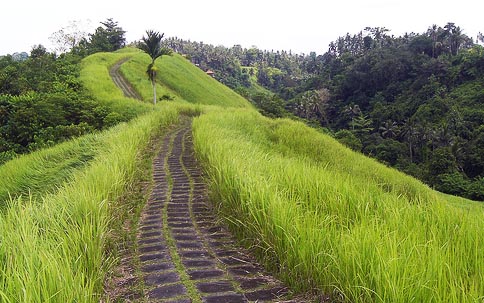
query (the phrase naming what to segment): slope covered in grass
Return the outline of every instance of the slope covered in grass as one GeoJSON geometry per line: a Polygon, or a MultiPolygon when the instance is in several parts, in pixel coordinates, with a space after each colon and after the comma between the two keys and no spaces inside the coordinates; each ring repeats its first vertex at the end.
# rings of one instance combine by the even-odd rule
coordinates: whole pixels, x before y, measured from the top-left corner
{"type": "Polygon", "coordinates": [[[164,127],[177,122],[180,110],[171,104],[158,111],[144,115],[127,124],[121,124],[99,135],[99,145],[93,151],[93,158],[85,168],[72,174],[69,182],[64,184],[55,193],[44,195],[36,201],[27,197],[19,198],[9,204],[0,217],[0,302],[98,302],[101,294],[105,273],[113,260],[106,259],[106,241],[114,219],[113,214],[118,213],[125,206],[120,203],[120,199],[131,187],[143,150],[147,148],[151,138],[161,133],[164,127]]]}
{"type": "MultiPolygon", "coordinates": [[[[148,56],[138,49],[134,48],[126,48],[124,52],[130,52],[132,55],[131,59],[121,65],[120,70],[122,74],[139,94],[145,102],[152,103],[153,101],[153,90],[152,85],[147,76],[146,71],[148,65],[151,61],[148,56]]],[[[174,91],[168,87],[159,80],[157,80],[156,85],[158,99],[159,102],[164,100],[187,102],[174,91]]],[[[161,57],[163,58],[158,58],[156,62],[160,62],[160,60],[164,60],[166,56],[161,57]]]]}
{"type": "Polygon", "coordinates": [[[132,56],[132,51],[109,54],[96,54],[84,59],[81,78],[87,88],[99,103],[114,111],[113,120],[131,120],[106,131],[81,137],[75,140],[13,160],[0,167],[0,255],[0,302],[99,302],[102,295],[104,278],[113,261],[113,254],[107,252],[108,239],[114,228],[123,229],[123,219],[115,216],[130,210],[123,198],[129,193],[140,172],[137,171],[153,138],[161,135],[168,126],[177,123],[180,113],[191,114],[200,110],[196,105],[167,103],[154,107],[150,104],[126,98],[109,77],[109,68],[120,59],[132,56]]]}
{"type": "Polygon", "coordinates": [[[114,53],[97,53],[87,57],[82,61],[80,78],[86,88],[99,103],[104,105],[115,113],[113,119],[118,119],[122,121],[126,121],[148,111],[151,107],[149,103],[143,103],[137,100],[125,97],[123,93],[115,84],[112,80],[109,73],[110,68],[116,63],[121,60],[133,57],[137,53],[130,51],[123,51],[114,53]]]}
{"type": "Polygon", "coordinates": [[[251,110],[213,112],[202,116],[194,121],[194,137],[196,148],[209,174],[213,199],[238,235],[258,250],[268,264],[295,289],[304,290],[315,288],[343,297],[350,302],[478,302],[484,296],[484,233],[484,209],[481,204],[440,195],[414,179],[343,147],[333,139],[301,124],[287,120],[272,120],[264,118],[251,110]]]}
{"type": "MultiPolygon", "coordinates": [[[[180,100],[184,100],[191,103],[207,105],[216,105],[224,107],[251,107],[250,103],[245,99],[227,87],[208,75],[179,54],[174,54],[171,56],[164,56],[156,60],[156,65],[158,69],[157,77],[158,89],[157,95],[161,97],[164,94],[170,95],[180,100]]],[[[150,82],[146,80],[145,70],[150,62],[149,56],[143,53],[136,52],[136,55],[122,66],[121,70],[126,77],[143,97],[143,99],[152,100],[152,90],[150,82]]]]}
{"type": "Polygon", "coordinates": [[[120,116],[112,119],[126,120],[139,117],[105,132],[81,138],[12,162],[0,168],[0,185],[15,195],[33,191],[33,202],[26,197],[14,199],[0,214],[0,302],[99,302],[104,276],[111,263],[106,257],[106,238],[116,219],[114,212],[123,207],[121,198],[132,186],[140,159],[153,136],[162,135],[164,128],[176,122],[181,113],[205,113],[194,122],[194,139],[197,151],[207,170],[213,200],[241,239],[256,249],[265,262],[296,290],[318,289],[353,302],[479,302],[484,294],[484,233],[484,211],[482,205],[434,192],[416,180],[351,151],[330,138],[294,121],[264,119],[242,98],[204,73],[181,56],[164,57],[157,61],[159,93],[173,96],[175,101],[162,101],[156,107],[151,105],[151,86],[144,73],[150,60],[147,55],[128,49],[118,53],[96,54],[83,60],[82,81],[96,99],[120,116]],[[130,58],[120,69],[143,97],[145,103],[125,97],[109,78],[109,68],[123,58],[130,58]]]}
{"type": "Polygon", "coordinates": [[[11,198],[14,199],[21,195],[25,197],[31,195],[35,198],[39,198],[46,193],[55,191],[64,181],[68,181],[70,176],[75,172],[83,168],[93,157],[97,152],[103,139],[103,135],[86,135],[86,136],[63,143],[47,149],[43,149],[10,161],[0,167],[0,211],[11,198]]]}
{"type": "MultiPolygon", "coordinates": [[[[124,117],[133,117],[142,112],[146,111],[152,101],[153,95],[151,84],[146,75],[146,69],[151,60],[148,55],[135,48],[127,48],[115,53],[98,53],[85,58],[82,63],[81,79],[86,87],[98,101],[104,104],[124,117]],[[145,104],[141,104],[137,101],[124,96],[122,92],[110,79],[109,70],[115,63],[124,59],[129,59],[119,68],[122,74],[142,97],[145,104]]],[[[195,104],[208,105],[215,105],[225,107],[251,107],[250,103],[241,96],[208,75],[179,54],[174,54],[170,56],[164,56],[156,60],[157,74],[157,94],[161,99],[164,95],[170,97],[174,101],[184,101],[195,104]]]]}

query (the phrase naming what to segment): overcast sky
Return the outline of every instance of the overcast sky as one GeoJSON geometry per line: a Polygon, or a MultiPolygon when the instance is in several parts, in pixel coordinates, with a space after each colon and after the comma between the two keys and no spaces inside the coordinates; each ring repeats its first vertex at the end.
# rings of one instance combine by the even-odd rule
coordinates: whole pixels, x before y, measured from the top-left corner
{"type": "Polygon", "coordinates": [[[484,33],[484,1],[476,0],[461,0],[457,1],[441,0],[335,0],[331,1],[301,0],[294,1],[266,0],[225,1],[221,0],[140,0],[123,2],[118,0],[22,0],[18,1],[8,0],[2,3],[0,13],[0,55],[24,51],[29,52],[34,44],[42,44],[47,47],[51,46],[49,39],[52,33],[68,25],[70,21],[79,20],[84,24],[92,23],[86,30],[91,33],[100,22],[112,17],[125,30],[128,42],[140,39],[147,29],[153,29],[165,33],[165,37],[176,36],[187,40],[198,41],[216,45],[232,46],[239,43],[244,47],[256,46],[261,49],[272,50],[291,50],[296,53],[307,53],[314,51],[321,54],[327,51],[328,44],[348,32],[354,34],[366,27],[385,27],[391,30],[391,34],[400,35],[406,32],[422,33],[433,24],[443,26],[448,22],[454,22],[469,36],[475,39],[479,31],[484,33]]]}

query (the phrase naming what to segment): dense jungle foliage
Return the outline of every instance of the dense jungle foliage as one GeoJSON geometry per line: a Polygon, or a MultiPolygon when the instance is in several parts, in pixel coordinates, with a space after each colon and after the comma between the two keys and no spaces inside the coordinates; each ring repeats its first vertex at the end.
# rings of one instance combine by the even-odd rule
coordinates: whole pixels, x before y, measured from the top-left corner
{"type": "MultiPolygon", "coordinates": [[[[43,45],[35,45],[28,56],[9,55],[0,57],[0,164],[20,154],[56,144],[67,139],[109,127],[123,120],[119,115],[106,106],[94,101],[92,97],[88,95],[79,79],[80,63],[83,56],[100,51],[112,51],[123,47],[125,43],[124,32],[112,19],[108,19],[95,33],[90,35],[90,39],[79,40],[70,52],[59,55],[47,51],[43,45]]],[[[69,41],[69,37],[65,34],[64,41],[69,41]]]]}
{"type": "Polygon", "coordinates": [[[368,28],[354,35],[348,34],[331,43],[327,52],[320,56],[313,52],[308,55],[281,51],[263,51],[254,47],[247,49],[238,45],[228,48],[173,38],[166,40],[167,46],[186,55],[204,70],[213,69],[216,78],[248,97],[264,114],[274,117],[297,116],[306,120],[313,125],[324,128],[333,133],[337,139],[355,149],[419,178],[440,191],[484,201],[484,48],[465,35],[462,29],[453,23],[449,23],[442,27],[434,25],[421,34],[410,33],[397,37],[389,34],[389,30],[382,28],[368,28]]]}

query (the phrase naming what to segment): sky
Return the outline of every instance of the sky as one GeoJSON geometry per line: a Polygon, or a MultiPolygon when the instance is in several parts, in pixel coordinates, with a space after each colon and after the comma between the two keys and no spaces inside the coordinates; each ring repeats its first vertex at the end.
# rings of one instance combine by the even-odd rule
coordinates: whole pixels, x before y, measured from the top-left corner
{"type": "Polygon", "coordinates": [[[347,33],[355,34],[367,27],[384,27],[391,30],[390,34],[398,36],[408,32],[423,33],[434,23],[442,27],[449,22],[454,22],[470,37],[476,39],[478,32],[484,32],[484,2],[476,0],[429,0],[335,0],[331,1],[301,0],[246,0],[242,1],[204,0],[140,0],[123,2],[118,0],[24,0],[18,1],[9,0],[0,7],[0,55],[11,54],[15,52],[29,52],[34,45],[41,44],[50,49],[54,48],[48,37],[74,20],[84,27],[84,31],[91,32],[108,18],[113,18],[126,32],[126,38],[128,42],[139,40],[148,28],[164,33],[166,37],[177,37],[193,41],[202,41],[208,44],[230,46],[239,44],[247,48],[254,46],[267,50],[290,50],[294,53],[308,53],[312,51],[321,54],[326,52],[330,42],[347,33]]]}

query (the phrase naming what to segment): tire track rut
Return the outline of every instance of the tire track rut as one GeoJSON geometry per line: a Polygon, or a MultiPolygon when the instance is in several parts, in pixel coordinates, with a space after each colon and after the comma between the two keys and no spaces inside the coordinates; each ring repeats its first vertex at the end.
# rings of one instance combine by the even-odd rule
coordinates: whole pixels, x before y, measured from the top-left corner
{"type": "Polygon", "coordinates": [[[161,150],[153,164],[153,172],[154,186],[149,199],[142,213],[138,234],[138,250],[145,300],[149,302],[175,302],[179,303],[192,302],[216,303],[221,302],[296,302],[287,300],[290,294],[288,289],[275,279],[264,272],[263,268],[254,261],[245,250],[237,246],[233,237],[217,221],[208,203],[207,190],[194,155],[191,133],[191,121],[188,119],[164,138],[161,150]]]}

